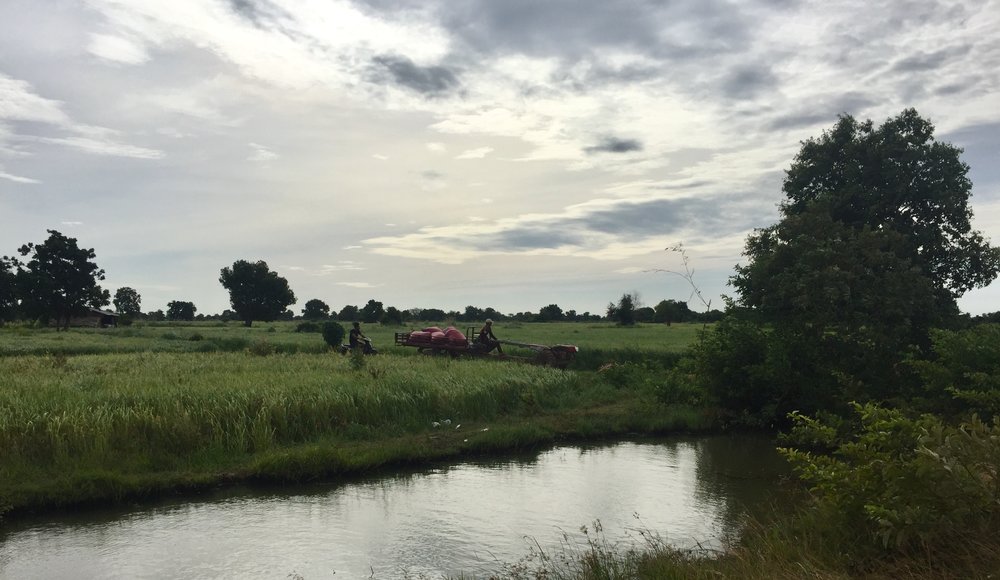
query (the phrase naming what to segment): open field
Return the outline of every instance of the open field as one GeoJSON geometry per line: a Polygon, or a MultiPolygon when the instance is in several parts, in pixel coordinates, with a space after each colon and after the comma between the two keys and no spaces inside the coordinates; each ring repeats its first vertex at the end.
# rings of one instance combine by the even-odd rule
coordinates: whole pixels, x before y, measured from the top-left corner
{"type": "MultiPolygon", "coordinates": [[[[38,329],[18,326],[0,327],[0,356],[27,354],[94,354],[150,351],[163,352],[226,352],[239,351],[258,344],[270,345],[276,352],[293,353],[297,352],[320,353],[327,350],[320,333],[294,332],[300,321],[290,322],[257,323],[249,329],[238,322],[137,323],[132,326],[106,329],[72,328],[64,332],[49,328],[38,329]]],[[[607,323],[512,323],[496,323],[495,330],[499,338],[539,344],[575,344],[583,350],[635,350],[653,353],[681,351],[697,338],[697,333],[703,328],[701,324],[640,324],[633,327],[622,327],[607,323]]],[[[393,333],[421,328],[433,324],[440,326],[445,323],[420,322],[401,326],[363,325],[363,329],[382,352],[408,352],[412,350],[393,346],[393,333]]],[[[465,333],[467,325],[479,328],[479,324],[456,323],[457,327],[465,333]]],[[[348,329],[350,323],[341,323],[348,329]]]]}
{"type": "MultiPolygon", "coordinates": [[[[320,354],[330,352],[320,333],[296,332],[299,322],[256,323],[248,329],[238,322],[204,322],[174,323],[138,323],[132,326],[106,329],[78,328],[58,332],[54,329],[13,326],[0,327],[0,357],[22,355],[71,355],[139,352],[210,353],[215,352],[304,353],[320,354]]],[[[688,345],[695,341],[703,324],[644,324],[626,328],[607,323],[519,323],[495,324],[497,335],[502,339],[541,344],[575,344],[581,349],[573,368],[580,370],[595,370],[606,362],[642,359],[656,360],[668,367],[688,345]]],[[[394,346],[393,333],[417,329],[436,323],[414,323],[406,326],[363,325],[363,329],[382,353],[416,355],[415,349],[394,346]]],[[[465,333],[467,326],[479,326],[459,323],[458,327],[465,333]]],[[[507,351],[517,353],[511,346],[507,351]]]]}
{"type": "MultiPolygon", "coordinates": [[[[603,374],[586,371],[564,371],[521,364],[412,355],[414,350],[391,346],[394,328],[365,327],[384,354],[359,360],[331,354],[318,333],[294,333],[295,323],[277,323],[245,328],[236,324],[155,326],[61,332],[11,327],[0,331],[0,445],[5,455],[0,468],[0,512],[125,498],[230,480],[273,479],[307,479],[404,463],[541,444],[560,438],[703,429],[710,423],[697,409],[663,407],[646,386],[631,388],[607,380],[603,374]],[[206,344],[233,347],[231,351],[203,349],[206,344]]],[[[585,352],[633,352],[638,344],[654,354],[675,352],[695,337],[694,326],[622,328],[601,325],[533,324],[501,329],[505,338],[536,342],[579,344],[585,352]],[[586,345],[622,345],[620,349],[598,350],[586,345]]]]}

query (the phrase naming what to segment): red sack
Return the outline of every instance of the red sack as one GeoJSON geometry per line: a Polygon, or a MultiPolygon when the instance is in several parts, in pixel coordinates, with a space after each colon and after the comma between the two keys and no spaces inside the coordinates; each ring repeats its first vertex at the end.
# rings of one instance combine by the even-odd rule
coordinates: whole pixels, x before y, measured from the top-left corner
{"type": "Polygon", "coordinates": [[[442,332],[442,331],[439,327],[431,326],[433,327],[428,327],[423,329],[423,332],[431,333],[438,332],[442,332]]]}
{"type": "Polygon", "coordinates": [[[416,342],[423,343],[430,342],[431,336],[429,332],[419,331],[414,331],[409,334],[408,341],[411,342],[416,342]]]}
{"type": "Polygon", "coordinates": [[[456,328],[450,326],[444,333],[450,344],[457,345],[463,345],[467,344],[467,340],[465,335],[460,331],[456,328]]]}
{"type": "Polygon", "coordinates": [[[430,334],[431,342],[436,344],[447,343],[448,340],[444,332],[439,331],[437,332],[433,332],[430,334]]]}

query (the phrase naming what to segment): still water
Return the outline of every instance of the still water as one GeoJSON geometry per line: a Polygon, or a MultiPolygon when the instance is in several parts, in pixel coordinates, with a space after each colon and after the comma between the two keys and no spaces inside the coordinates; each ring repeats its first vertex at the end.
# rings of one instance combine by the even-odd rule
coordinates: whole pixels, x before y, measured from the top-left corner
{"type": "Polygon", "coordinates": [[[762,437],[712,437],[635,441],[586,446],[561,446],[530,455],[450,465],[374,479],[281,488],[230,489],[223,493],[127,510],[75,513],[7,523],[0,531],[0,579],[273,578],[277,579],[436,578],[463,573],[482,577],[526,556],[532,548],[554,553],[587,545],[581,525],[594,537],[594,521],[600,521],[605,541],[623,546],[643,544],[643,531],[678,547],[718,548],[739,529],[740,516],[775,500],[775,483],[785,470],[771,443],[762,437]]]}

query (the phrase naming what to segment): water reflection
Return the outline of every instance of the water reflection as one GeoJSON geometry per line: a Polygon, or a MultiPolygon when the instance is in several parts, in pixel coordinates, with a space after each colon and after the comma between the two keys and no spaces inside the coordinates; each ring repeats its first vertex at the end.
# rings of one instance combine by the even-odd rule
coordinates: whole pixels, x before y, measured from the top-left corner
{"type": "Polygon", "coordinates": [[[677,546],[716,546],[738,525],[741,514],[764,501],[782,467],[769,442],[757,437],[705,437],[555,448],[527,456],[459,464],[364,481],[263,490],[231,490],[211,499],[16,523],[0,537],[0,578],[245,578],[252,577],[355,578],[436,577],[463,572],[483,575],[523,556],[535,541],[544,549],[557,549],[565,534],[571,543],[584,541],[578,529],[599,519],[612,542],[640,542],[637,529],[648,529],[677,546]]]}

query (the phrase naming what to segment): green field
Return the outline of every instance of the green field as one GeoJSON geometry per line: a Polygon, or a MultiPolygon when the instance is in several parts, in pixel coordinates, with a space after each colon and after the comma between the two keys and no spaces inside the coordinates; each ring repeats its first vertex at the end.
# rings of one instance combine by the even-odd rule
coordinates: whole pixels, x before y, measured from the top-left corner
{"type": "Polygon", "coordinates": [[[414,349],[393,346],[392,334],[401,328],[364,327],[383,354],[360,359],[332,354],[318,333],[295,333],[296,323],[261,324],[248,328],[233,324],[146,325],[115,329],[57,331],[16,327],[0,328],[0,447],[5,453],[0,469],[0,512],[145,496],[175,489],[257,479],[302,480],[399,464],[543,444],[559,438],[701,429],[710,423],[699,410],[661,405],[647,380],[633,386],[619,374],[586,370],[617,359],[647,355],[653,360],[675,354],[696,338],[699,326],[644,326],[623,329],[607,325],[547,324],[497,325],[501,338],[537,343],[572,343],[581,347],[580,369],[566,371],[508,362],[417,356],[414,349]]]}
{"type": "MultiPolygon", "coordinates": [[[[324,353],[327,347],[318,333],[294,332],[299,322],[257,323],[249,329],[238,322],[174,323],[138,323],[132,326],[106,329],[75,328],[65,331],[15,326],[0,327],[0,356],[59,354],[73,355],[155,351],[160,352],[227,352],[242,351],[254,346],[265,346],[279,353],[324,353]]],[[[696,339],[699,331],[703,328],[701,324],[640,324],[629,328],[607,323],[512,323],[496,323],[495,331],[500,339],[542,344],[575,344],[586,357],[588,351],[639,351],[649,353],[680,352],[696,339]]],[[[364,325],[363,329],[381,352],[404,354],[413,350],[392,345],[394,333],[416,330],[432,324],[442,327],[447,323],[426,322],[403,326],[364,325]]],[[[478,324],[455,323],[464,333],[469,325],[479,328],[478,324]]]]}

